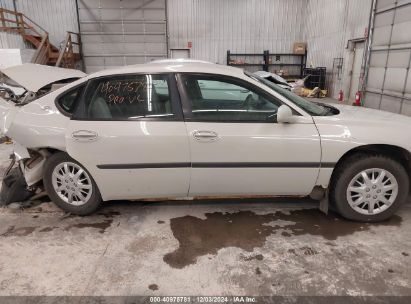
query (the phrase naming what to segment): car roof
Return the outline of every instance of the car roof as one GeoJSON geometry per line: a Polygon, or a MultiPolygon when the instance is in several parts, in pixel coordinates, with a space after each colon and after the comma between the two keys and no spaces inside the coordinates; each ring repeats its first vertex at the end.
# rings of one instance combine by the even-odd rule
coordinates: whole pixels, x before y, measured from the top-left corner
{"type": "Polygon", "coordinates": [[[214,63],[202,60],[192,59],[179,58],[174,58],[172,59],[163,59],[151,61],[150,63],[205,63],[212,64],[214,63]]]}
{"type": "Polygon", "coordinates": [[[163,61],[158,61],[145,64],[141,64],[126,66],[118,68],[100,71],[89,75],[88,78],[92,78],[104,76],[138,73],[197,73],[220,74],[230,76],[239,77],[244,76],[244,71],[241,69],[202,61],[190,60],[165,60],[163,61]]]}

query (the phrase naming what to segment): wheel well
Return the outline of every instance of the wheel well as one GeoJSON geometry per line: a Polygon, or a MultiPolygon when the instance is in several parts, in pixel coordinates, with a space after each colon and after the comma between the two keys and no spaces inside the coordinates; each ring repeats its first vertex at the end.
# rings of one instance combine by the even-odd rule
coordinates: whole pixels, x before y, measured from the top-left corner
{"type": "MultiPolygon", "coordinates": [[[[355,148],[345,153],[336,164],[334,171],[331,178],[332,182],[337,169],[344,163],[346,159],[356,154],[364,154],[377,155],[375,154],[386,156],[391,158],[399,162],[406,170],[409,176],[411,171],[411,153],[405,149],[397,146],[381,144],[375,144],[371,145],[366,145],[355,148]]],[[[411,179],[410,181],[410,187],[411,185],[411,179]]]]}
{"type": "Polygon", "coordinates": [[[65,151],[53,148],[47,147],[43,149],[45,149],[49,152],[51,153],[49,154],[53,154],[61,152],[65,152],[65,151]]]}

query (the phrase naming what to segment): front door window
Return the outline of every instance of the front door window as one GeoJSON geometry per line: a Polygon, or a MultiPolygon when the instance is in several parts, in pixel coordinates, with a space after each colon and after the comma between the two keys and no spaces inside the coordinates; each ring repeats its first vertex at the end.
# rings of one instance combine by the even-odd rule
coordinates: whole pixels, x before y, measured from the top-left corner
{"type": "Polygon", "coordinates": [[[237,121],[274,122],[278,109],[282,103],[273,97],[245,82],[223,76],[193,75],[182,75],[183,82],[191,108],[192,119],[202,121],[218,121],[222,122],[237,121]]]}

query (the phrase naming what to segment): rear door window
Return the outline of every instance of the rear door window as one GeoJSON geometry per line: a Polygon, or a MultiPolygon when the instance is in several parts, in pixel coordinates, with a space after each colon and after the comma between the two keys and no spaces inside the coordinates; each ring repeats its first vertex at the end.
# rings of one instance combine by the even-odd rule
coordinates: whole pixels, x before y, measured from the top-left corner
{"type": "Polygon", "coordinates": [[[61,113],[67,116],[71,116],[74,112],[77,102],[81,96],[84,90],[85,86],[86,85],[82,85],[77,87],[76,87],[69,90],[68,92],[64,93],[57,98],[56,102],[57,106],[61,113]]]}
{"type": "Polygon", "coordinates": [[[147,118],[157,118],[166,120],[170,119],[174,119],[174,115],[170,91],[168,75],[130,75],[105,77],[93,80],[89,84],[84,98],[83,107],[79,114],[79,117],[94,120],[133,120],[147,118]]]}

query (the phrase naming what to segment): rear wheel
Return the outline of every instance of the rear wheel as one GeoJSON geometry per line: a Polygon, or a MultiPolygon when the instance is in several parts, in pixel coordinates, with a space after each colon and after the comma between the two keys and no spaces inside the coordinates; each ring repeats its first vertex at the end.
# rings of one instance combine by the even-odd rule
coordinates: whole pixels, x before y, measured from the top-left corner
{"type": "Polygon", "coordinates": [[[92,213],[97,210],[101,202],[101,196],[97,187],[93,179],[87,170],[80,164],[65,153],[58,153],[51,156],[47,161],[45,165],[44,176],[43,180],[47,192],[55,204],[65,211],[79,215],[87,215],[92,213]]]}
{"type": "Polygon", "coordinates": [[[358,221],[371,222],[382,221],[387,219],[393,215],[407,198],[409,189],[409,180],[408,175],[404,167],[396,161],[388,157],[377,155],[358,154],[352,156],[345,160],[343,164],[336,169],[333,179],[330,191],[331,199],[339,213],[345,218],[358,221]]]}

